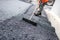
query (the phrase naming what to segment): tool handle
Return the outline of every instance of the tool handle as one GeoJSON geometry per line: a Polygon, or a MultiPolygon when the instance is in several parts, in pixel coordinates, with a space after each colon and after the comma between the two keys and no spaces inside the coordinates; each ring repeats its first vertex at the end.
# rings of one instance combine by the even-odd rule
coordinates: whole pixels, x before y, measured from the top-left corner
{"type": "Polygon", "coordinates": [[[30,21],[33,16],[37,8],[36,6],[35,9],[29,19],[30,21]]]}

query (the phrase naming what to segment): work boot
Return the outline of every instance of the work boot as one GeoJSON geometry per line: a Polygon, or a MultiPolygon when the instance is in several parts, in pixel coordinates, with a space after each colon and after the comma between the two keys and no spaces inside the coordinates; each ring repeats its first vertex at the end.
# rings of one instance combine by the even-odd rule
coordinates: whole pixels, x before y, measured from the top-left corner
{"type": "Polygon", "coordinates": [[[40,13],[34,13],[35,16],[37,16],[41,15],[41,11],[40,13]]]}

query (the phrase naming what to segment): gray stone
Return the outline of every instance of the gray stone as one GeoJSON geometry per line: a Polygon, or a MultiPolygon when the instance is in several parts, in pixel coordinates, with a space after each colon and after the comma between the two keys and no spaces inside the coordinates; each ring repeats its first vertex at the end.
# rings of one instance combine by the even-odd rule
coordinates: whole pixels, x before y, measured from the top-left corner
{"type": "Polygon", "coordinates": [[[6,40],[8,39],[4,36],[3,35],[0,39],[1,40],[6,40]]]}

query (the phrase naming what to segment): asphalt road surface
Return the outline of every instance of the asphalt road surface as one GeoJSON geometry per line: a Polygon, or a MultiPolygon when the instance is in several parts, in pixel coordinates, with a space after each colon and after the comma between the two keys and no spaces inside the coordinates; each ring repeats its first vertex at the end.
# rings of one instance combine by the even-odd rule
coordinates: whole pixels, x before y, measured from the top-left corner
{"type": "Polygon", "coordinates": [[[16,19],[16,17],[13,17],[2,22],[0,22],[0,40],[58,40],[57,34],[56,36],[55,29],[50,25],[47,26],[47,24],[45,24],[45,26],[43,25],[43,23],[48,23],[49,24],[48,20],[47,22],[45,22],[43,21],[44,19],[43,17],[41,17],[42,20],[39,20],[44,22],[41,23],[41,25],[38,24],[37,26],[34,26],[32,24],[30,24],[22,20],[16,19]],[[46,29],[45,27],[47,27],[46,29]],[[53,29],[51,29],[52,27],[53,29]],[[49,27],[50,26],[50,27],[49,27]],[[50,28],[50,29],[49,29],[50,28]],[[52,30],[52,31],[51,31],[52,30]],[[54,30],[54,31],[53,31],[54,30]]]}
{"type": "Polygon", "coordinates": [[[0,40],[59,40],[55,32],[55,28],[52,27],[50,22],[49,21],[46,17],[42,16],[36,17],[38,16],[33,16],[32,20],[35,19],[34,21],[36,22],[37,21],[38,21],[37,24],[37,26],[33,26],[33,25],[26,22],[21,19],[24,17],[29,18],[29,17],[34,9],[34,6],[33,5],[29,7],[31,8],[27,10],[29,11],[24,12],[26,13],[15,15],[17,16],[13,16],[8,19],[4,20],[0,22],[0,40]],[[36,20],[36,19],[37,19],[38,20],[36,20]]]}

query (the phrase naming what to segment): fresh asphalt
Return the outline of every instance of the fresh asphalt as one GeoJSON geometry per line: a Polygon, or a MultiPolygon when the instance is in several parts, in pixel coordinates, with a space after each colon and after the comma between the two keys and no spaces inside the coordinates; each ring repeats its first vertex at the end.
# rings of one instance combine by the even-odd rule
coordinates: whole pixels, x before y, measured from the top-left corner
{"type": "Polygon", "coordinates": [[[37,22],[37,26],[33,26],[33,25],[26,22],[22,20],[23,17],[27,18],[28,20],[31,15],[34,9],[34,6],[29,6],[31,7],[27,10],[29,11],[24,12],[26,13],[15,15],[17,16],[12,16],[12,17],[1,22],[0,23],[0,40],[59,40],[55,32],[55,28],[53,28],[51,24],[47,18],[47,17],[42,16],[36,17],[38,16],[32,16],[34,17],[30,20],[36,21],[34,22],[37,22]]]}

